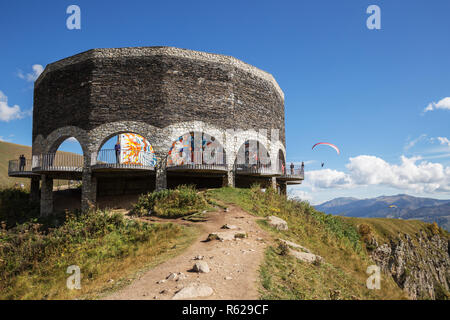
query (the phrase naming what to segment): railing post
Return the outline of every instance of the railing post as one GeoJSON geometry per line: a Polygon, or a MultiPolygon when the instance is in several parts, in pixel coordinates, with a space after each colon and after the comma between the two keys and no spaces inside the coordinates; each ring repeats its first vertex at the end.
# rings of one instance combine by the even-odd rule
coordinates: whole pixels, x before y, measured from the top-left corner
{"type": "Polygon", "coordinates": [[[271,179],[272,185],[271,185],[274,190],[277,190],[277,182],[276,177],[272,177],[271,179]]]}
{"type": "Polygon", "coordinates": [[[96,207],[97,187],[97,180],[95,176],[93,176],[91,168],[91,159],[90,154],[84,154],[84,161],[82,175],[82,189],[81,206],[81,210],[84,212],[88,211],[92,207],[96,207]]]}
{"type": "Polygon", "coordinates": [[[227,180],[227,186],[231,187],[235,187],[235,168],[233,164],[227,164],[227,172],[226,176],[227,180]]]}
{"type": "Polygon", "coordinates": [[[53,179],[50,177],[46,175],[42,175],[41,197],[40,206],[40,215],[41,217],[45,217],[53,213],[53,179]]]}
{"type": "Polygon", "coordinates": [[[156,153],[156,155],[157,161],[155,171],[156,169],[155,190],[157,191],[164,190],[162,189],[167,189],[167,172],[166,168],[167,162],[167,155],[163,153],[156,153]]]}
{"type": "Polygon", "coordinates": [[[281,182],[280,185],[280,194],[283,195],[287,196],[287,183],[285,182],[281,182]]]}

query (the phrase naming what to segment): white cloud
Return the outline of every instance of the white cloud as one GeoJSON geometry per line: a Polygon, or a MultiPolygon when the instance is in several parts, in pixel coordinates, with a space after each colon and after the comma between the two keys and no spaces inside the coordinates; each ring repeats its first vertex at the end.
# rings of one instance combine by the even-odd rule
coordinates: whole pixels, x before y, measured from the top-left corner
{"type": "Polygon", "coordinates": [[[11,141],[10,138],[14,137],[14,134],[10,134],[10,136],[9,134],[7,138],[6,138],[2,136],[0,136],[0,141],[5,142],[9,142],[11,141]]]}
{"type": "Polygon", "coordinates": [[[305,171],[305,185],[311,187],[313,191],[317,189],[336,188],[347,188],[353,186],[350,177],[345,173],[340,171],[329,169],[323,169],[321,170],[305,171]]]}
{"type": "Polygon", "coordinates": [[[437,139],[440,143],[441,145],[445,145],[449,147],[450,147],[450,140],[448,138],[444,137],[437,137],[437,139]]]}
{"type": "Polygon", "coordinates": [[[43,72],[44,68],[42,65],[38,64],[34,64],[32,67],[32,71],[33,72],[24,74],[20,69],[18,72],[18,77],[25,80],[29,82],[34,82],[39,76],[42,72],[43,72]]]}
{"type": "Polygon", "coordinates": [[[78,143],[78,141],[75,137],[71,137],[66,140],[64,141],[68,142],[73,143],[78,143]]]}
{"type": "Polygon", "coordinates": [[[415,139],[412,140],[407,142],[408,143],[404,146],[404,150],[406,151],[410,149],[416,145],[419,142],[425,139],[428,136],[425,134],[421,134],[420,136],[415,139]]]}
{"type": "Polygon", "coordinates": [[[350,159],[347,165],[348,173],[340,171],[328,169],[305,172],[305,180],[304,185],[311,188],[313,192],[318,189],[345,189],[363,186],[379,185],[419,193],[450,192],[450,167],[444,167],[443,164],[424,161],[419,157],[414,157],[408,158],[402,155],[400,164],[391,164],[382,159],[375,156],[365,155],[361,155],[350,159]]]}
{"type": "Polygon", "coordinates": [[[288,192],[288,197],[291,199],[293,199],[305,201],[311,201],[312,199],[312,195],[309,193],[305,191],[297,189],[290,189],[288,192]]]}
{"type": "Polygon", "coordinates": [[[424,112],[432,111],[438,109],[450,110],[450,97],[445,97],[436,103],[434,102],[429,103],[423,112],[426,113],[424,112]]]}
{"type": "Polygon", "coordinates": [[[1,91],[0,92],[0,121],[8,122],[12,120],[19,119],[20,119],[29,114],[31,113],[29,112],[22,112],[19,106],[18,105],[10,106],[8,104],[8,99],[6,95],[1,91]]]}

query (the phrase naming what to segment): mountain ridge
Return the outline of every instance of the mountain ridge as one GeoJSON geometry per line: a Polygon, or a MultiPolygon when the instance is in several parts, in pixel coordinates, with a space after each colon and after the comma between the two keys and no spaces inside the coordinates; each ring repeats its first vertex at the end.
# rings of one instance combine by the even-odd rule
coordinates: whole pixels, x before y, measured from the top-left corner
{"type": "Polygon", "coordinates": [[[350,201],[351,197],[334,199],[315,206],[317,210],[336,215],[351,217],[360,217],[367,218],[371,217],[384,218],[416,219],[431,223],[436,222],[445,229],[450,230],[450,200],[445,200],[422,197],[416,197],[405,194],[397,194],[399,195],[387,196],[383,195],[378,197],[362,199],[352,198],[355,199],[350,201]]]}

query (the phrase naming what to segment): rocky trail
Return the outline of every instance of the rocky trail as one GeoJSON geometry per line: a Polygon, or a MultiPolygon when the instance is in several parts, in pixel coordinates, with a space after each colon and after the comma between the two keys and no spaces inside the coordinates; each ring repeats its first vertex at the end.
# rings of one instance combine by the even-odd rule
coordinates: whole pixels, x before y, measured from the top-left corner
{"type": "MultiPolygon", "coordinates": [[[[259,273],[259,267],[263,260],[265,248],[271,237],[257,225],[256,220],[261,218],[252,216],[234,205],[225,210],[207,213],[207,222],[197,222],[201,229],[200,235],[191,246],[178,256],[166,261],[145,273],[138,279],[126,287],[119,290],[103,299],[146,299],[150,300],[171,299],[258,299],[259,273]]],[[[177,219],[173,223],[187,224],[185,220],[177,219]]]]}

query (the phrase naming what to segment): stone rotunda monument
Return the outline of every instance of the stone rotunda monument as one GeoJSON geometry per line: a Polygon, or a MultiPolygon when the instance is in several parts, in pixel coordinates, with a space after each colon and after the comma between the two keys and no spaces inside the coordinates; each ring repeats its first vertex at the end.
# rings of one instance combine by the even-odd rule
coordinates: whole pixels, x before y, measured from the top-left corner
{"type": "Polygon", "coordinates": [[[15,160],[10,160],[9,176],[31,178],[31,196],[38,200],[40,188],[41,216],[53,213],[53,179],[82,180],[81,207],[84,211],[91,205],[96,205],[97,196],[137,193],[173,187],[180,184],[196,184],[199,188],[229,186],[247,187],[257,182],[264,186],[270,185],[285,193],[287,184],[300,183],[303,179],[303,168],[286,165],[284,94],[271,74],[229,56],[168,47],[138,47],[132,48],[94,49],[49,64],[35,83],[34,93],[32,158],[23,169],[15,160]],[[145,150],[138,146],[139,160],[124,161],[121,153],[119,158],[114,149],[103,150],[102,146],[111,138],[125,134],[137,135],[147,146],[145,150]],[[61,143],[72,136],[80,143],[83,156],[56,152],[61,143]]]}

